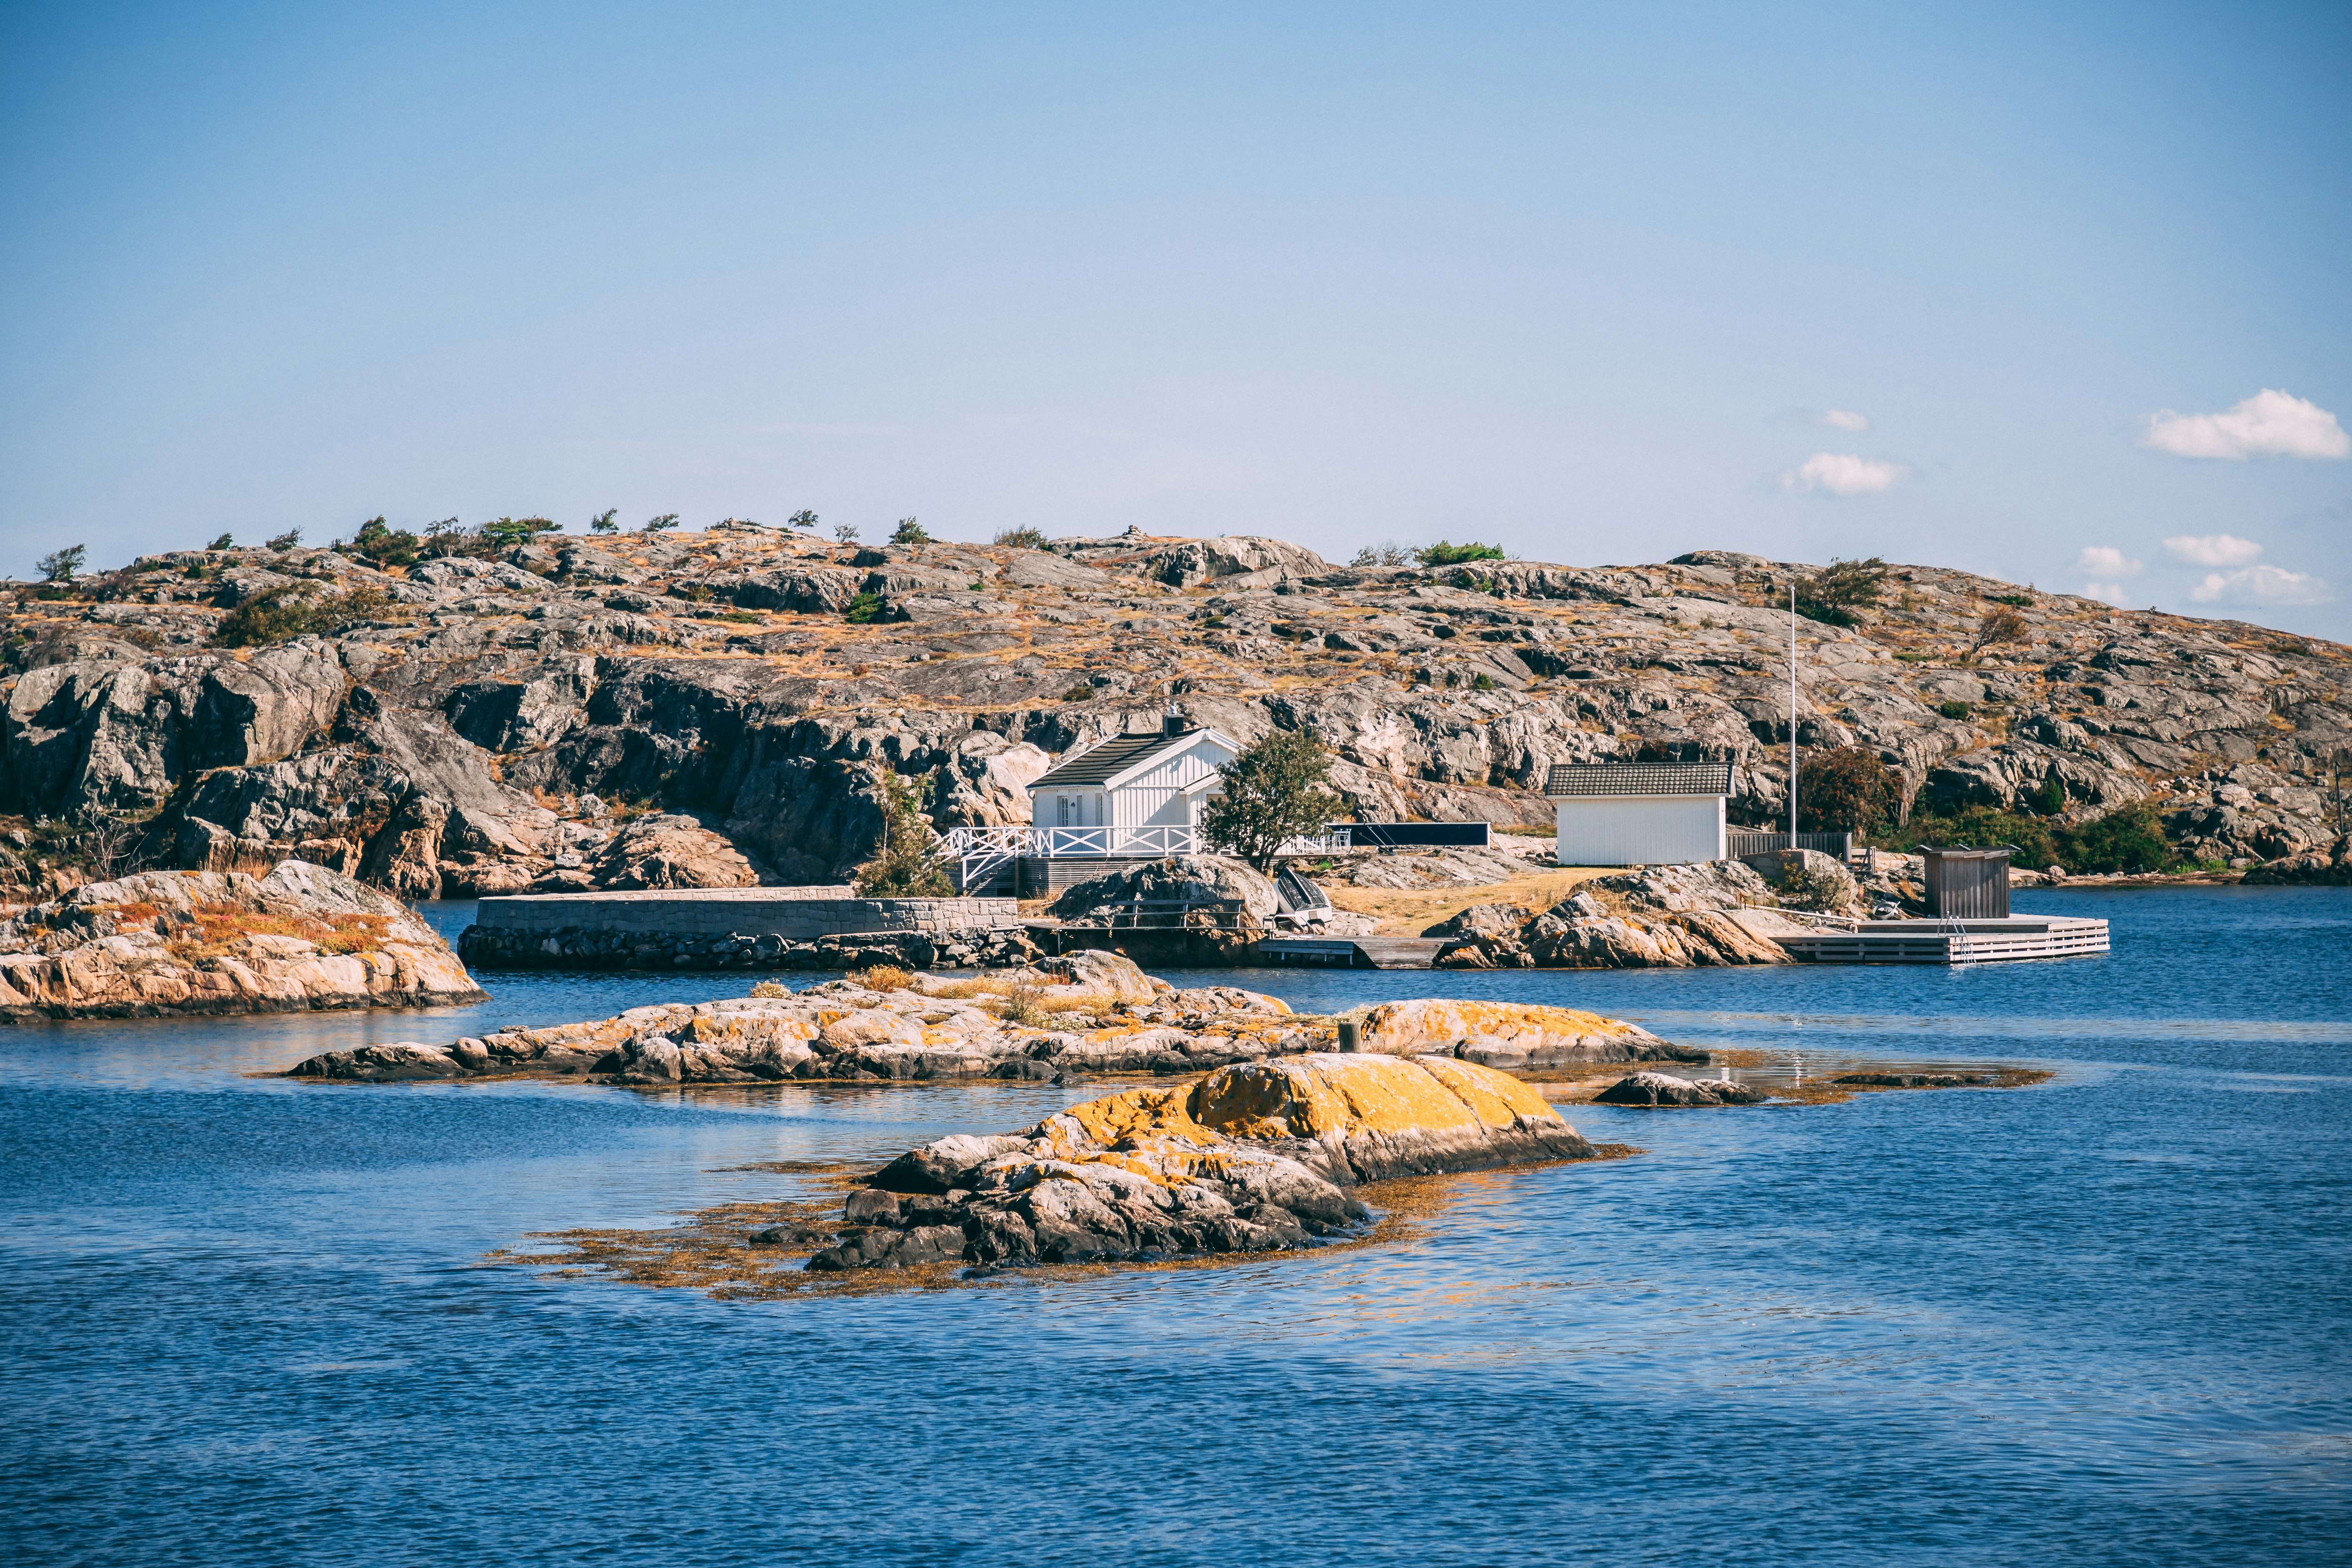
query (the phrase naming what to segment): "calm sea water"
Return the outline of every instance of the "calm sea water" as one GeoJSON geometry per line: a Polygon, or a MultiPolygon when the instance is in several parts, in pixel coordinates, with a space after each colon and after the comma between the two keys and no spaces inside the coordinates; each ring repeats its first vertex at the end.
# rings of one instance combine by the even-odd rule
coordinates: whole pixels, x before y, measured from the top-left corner
{"type": "Polygon", "coordinates": [[[551,1228],[664,1222],[688,1207],[790,1191],[751,1161],[886,1157],[942,1131],[1014,1129],[1074,1093],[1032,1085],[652,1095],[581,1086],[307,1087],[247,1076],[357,1040],[433,1038],[741,989],[721,977],[488,977],[491,1004],[427,1014],[37,1026],[0,1031],[0,1311],[8,1355],[0,1391],[0,1559],[55,1563],[2341,1563],[2352,1554],[2352,891],[2026,894],[2020,903],[2114,920],[2113,957],[1969,971],[1822,968],[1648,974],[1231,973],[1307,1007],[1432,993],[1565,1003],[1623,1015],[1685,1042],[1918,1059],[2035,1061],[2059,1076],[2030,1091],[1883,1095],[1830,1107],[1657,1113],[1581,1108],[1583,1131],[1650,1151],[1630,1162],[1459,1179],[1429,1235],[1401,1246],[1230,1267],[904,1295],[747,1304],[479,1266],[485,1252],[551,1228]]]}

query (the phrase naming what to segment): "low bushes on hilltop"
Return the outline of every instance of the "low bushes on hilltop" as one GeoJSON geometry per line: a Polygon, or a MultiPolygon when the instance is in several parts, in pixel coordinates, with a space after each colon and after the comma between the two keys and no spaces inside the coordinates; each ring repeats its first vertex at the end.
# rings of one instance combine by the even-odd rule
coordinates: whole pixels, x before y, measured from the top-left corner
{"type": "Polygon", "coordinates": [[[323,595],[310,584],[292,584],[266,591],[227,613],[211,638],[215,647],[228,648],[267,646],[307,635],[327,635],[353,621],[372,618],[389,604],[383,593],[371,587],[360,587],[335,598],[323,595]]]}
{"type": "Polygon", "coordinates": [[[1500,561],[1507,558],[1504,550],[1498,545],[1472,542],[1455,543],[1441,541],[1416,552],[1420,563],[1424,566],[1445,566],[1488,560],[1500,561]]]}

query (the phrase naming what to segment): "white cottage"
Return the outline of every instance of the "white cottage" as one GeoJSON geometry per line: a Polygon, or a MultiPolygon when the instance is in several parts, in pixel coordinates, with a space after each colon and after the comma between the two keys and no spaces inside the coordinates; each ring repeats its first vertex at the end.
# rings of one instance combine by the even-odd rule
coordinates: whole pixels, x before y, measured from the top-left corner
{"type": "Polygon", "coordinates": [[[1060,763],[1029,786],[1034,826],[1043,831],[1045,853],[1053,856],[1160,856],[1198,852],[1197,828],[1207,797],[1220,791],[1221,771],[1240,751],[1235,741],[1213,729],[1192,729],[1171,712],[1159,733],[1118,735],[1060,763]]]}
{"type": "Polygon", "coordinates": [[[1549,771],[1544,793],[1556,803],[1556,855],[1561,866],[1623,866],[1706,862],[1726,858],[1726,806],[1731,785],[1731,763],[1554,764],[1549,771]]]}

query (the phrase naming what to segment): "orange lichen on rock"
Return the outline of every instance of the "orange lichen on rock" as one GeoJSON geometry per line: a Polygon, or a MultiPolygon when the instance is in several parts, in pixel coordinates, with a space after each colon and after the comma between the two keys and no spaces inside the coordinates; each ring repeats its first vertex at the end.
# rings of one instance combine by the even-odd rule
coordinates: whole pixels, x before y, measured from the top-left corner
{"type": "Polygon", "coordinates": [[[1363,1132],[1448,1131],[1511,1125],[1517,1116],[1559,1120],[1545,1100],[1526,1085],[1499,1072],[1448,1058],[1324,1054],[1224,1068],[1208,1077],[1195,1090],[1194,1116],[1201,1123],[1234,1136],[1257,1139],[1347,1137],[1363,1132]]]}
{"type": "Polygon", "coordinates": [[[1480,1065],[1515,1070],[1573,1061],[1630,1060],[1651,1056],[1664,1043],[1636,1026],[1580,1010],[1532,1005],[1440,999],[1424,999],[1384,1004],[1369,1011],[1360,1027],[1360,1049],[1366,1052],[1407,1057],[1434,1053],[1456,1055],[1480,1065]]]}

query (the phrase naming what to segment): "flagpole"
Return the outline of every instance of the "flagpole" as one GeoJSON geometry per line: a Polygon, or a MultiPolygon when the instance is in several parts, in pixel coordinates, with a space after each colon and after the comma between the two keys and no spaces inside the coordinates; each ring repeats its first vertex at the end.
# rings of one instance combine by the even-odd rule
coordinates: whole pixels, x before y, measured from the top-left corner
{"type": "Polygon", "coordinates": [[[1790,587],[1790,770],[1789,786],[1790,805],[1790,848],[1793,851],[1797,847],[1799,757],[1798,752],[1797,706],[1798,685],[1797,671],[1797,618],[1794,581],[1793,576],[1790,587]]]}

